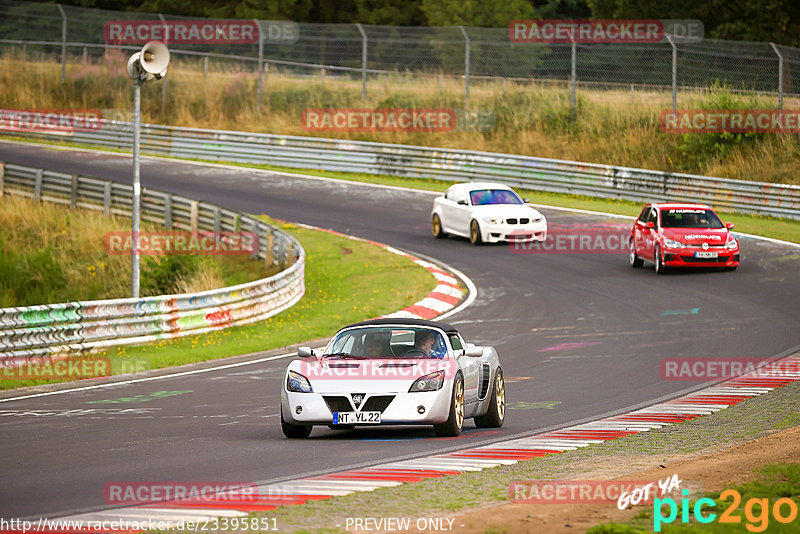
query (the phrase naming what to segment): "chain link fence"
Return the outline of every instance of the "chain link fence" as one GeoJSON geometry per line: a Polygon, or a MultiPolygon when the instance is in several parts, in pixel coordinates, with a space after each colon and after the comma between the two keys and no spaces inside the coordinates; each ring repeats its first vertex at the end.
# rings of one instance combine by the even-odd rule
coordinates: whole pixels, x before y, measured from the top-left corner
{"type": "MultiPolygon", "coordinates": [[[[261,97],[261,79],[271,65],[300,76],[339,76],[361,81],[363,96],[367,98],[369,81],[392,73],[418,77],[445,76],[463,78],[465,106],[469,107],[469,85],[482,80],[529,82],[548,81],[571,86],[574,95],[577,86],[616,88],[637,87],[667,91],[683,91],[709,88],[721,83],[733,90],[775,94],[781,106],[784,95],[800,95],[800,79],[793,76],[800,68],[800,49],[766,43],[705,39],[698,42],[631,44],[533,44],[512,42],[506,28],[448,27],[405,27],[344,24],[288,23],[284,21],[256,21],[259,37],[252,42],[237,44],[210,42],[170,44],[171,53],[180,58],[195,57],[207,70],[209,58],[216,62],[238,62],[259,73],[259,106],[261,97]],[[274,34],[273,29],[291,24],[290,38],[274,34]]],[[[101,57],[109,47],[138,51],[140,44],[107,44],[103,31],[109,21],[209,21],[148,13],[110,11],[49,4],[0,0],[0,50],[15,50],[26,58],[47,57],[61,61],[63,81],[66,63],[101,57]]]]}

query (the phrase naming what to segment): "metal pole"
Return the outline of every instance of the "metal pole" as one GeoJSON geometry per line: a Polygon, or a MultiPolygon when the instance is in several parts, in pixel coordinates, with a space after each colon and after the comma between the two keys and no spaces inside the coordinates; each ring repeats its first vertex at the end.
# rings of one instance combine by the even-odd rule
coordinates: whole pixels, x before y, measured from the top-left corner
{"type": "MultiPolygon", "coordinates": [[[[167,87],[167,78],[163,77],[161,80],[162,84],[162,92],[161,113],[163,114],[166,109],[167,87]]],[[[169,44],[169,30],[163,15],[159,13],[159,17],[164,27],[164,34],[166,37],[163,42],[166,46],[169,44]]]]}
{"type": "Polygon", "coordinates": [[[66,14],[63,8],[60,4],[56,4],[58,8],[62,18],[62,39],[61,62],[61,84],[65,84],[66,56],[67,27],[67,19],[66,14]]]}
{"type": "Polygon", "coordinates": [[[367,101],[367,66],[368,44],[368,40],[367,35],[363,29],[361,23],[355,23],[358,29],[362,36],[362,100],[367,101]]]}
{"type": "Polygon", "coordinates": [[[260,111],[262,100],[263,56],[263,36],[261,26],[259,20],[253,19],[258,28],[259,39],[258,42],[258,74],[257,97],[257,111],[260,111]]]}
{"type": "Polygon", "coordinates": [[[465,109],[468,110],[469,108],[469,99],[470,77],[470,40],[468,35],[463,26],[459,26],[460,29],[465,39],[465,109]]]}
{"type": "Polygon", "coordinates": [[[674,42],[671,35],[667,34],[666,37],[672,47],[672,110],[674,114],[676,112],[677,92],[677,47],[674,42]]]}
{"type": "Polygon", "coordinates": [[[132,298],[139,298],[139,253],[138,249],[139,239],[141,187],[140,180],[139,147],[140,149],[140,108],[141,80],[136,78],[134,88],[134,120],[133,143],[133,184],[132,217],[132,236],[131,259],[131,294],[132,298]]]}
{"type": "Polygon", "coordinates": [[[208,57],[206,54],[203,59],[203,66],[204,80],[207,79],[208,71],[208,57]]]}
{"type": "Polygon", "coordinates": [[[571,100],[571,110],[573,121],[576,117],[576,98],[577,64],[577,53],[576,42],[571,34],[570,38],[571,40],[571,80],[570,84],[571,100]]]}
{"type": "Polygon", "coordinates": [[[779,103],[779,110],[782,114],[783,107],[784,71],[784,58],[782,54],[777,47],[775,43],[770,43],[770,44],[777,55],[779,59],[778,87],[779,103]]]}

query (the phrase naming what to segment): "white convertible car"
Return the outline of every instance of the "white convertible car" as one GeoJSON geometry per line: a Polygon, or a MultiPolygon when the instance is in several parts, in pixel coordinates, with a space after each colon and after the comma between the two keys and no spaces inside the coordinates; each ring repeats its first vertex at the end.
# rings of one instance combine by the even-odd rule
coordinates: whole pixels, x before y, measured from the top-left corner
{"type": "Polygon", "coordinates": [[[526,204],[512,188],[501,183],[457,183],[448,189],[445,195],[435,198],[431,216],[433,234],[438,238],[442,238],[449,234],[466,237],[474,244],[518,241],[525,242],[546,240],[547,221],[540,212],[526,204]]]}
{"type": "Polygon", "coordinates": [[[503,375],[495,347],[480,347],[466,343],[455,328],[447,324],[424,320],[383,318],[352,324],[340,330],[320,354],[307,347],[298,348],[298,358],[289,363],[281,388],[281,422],[284,435],[290,438],[304,438],[310,435],[313,425],[326,425],[332,428],[350,429],[358,425],[432,425],[438,436],[458,436],[461,432],[465,418],[473,418],[477,427],[501,427],[504,421],[505,395],[503,375]]]}

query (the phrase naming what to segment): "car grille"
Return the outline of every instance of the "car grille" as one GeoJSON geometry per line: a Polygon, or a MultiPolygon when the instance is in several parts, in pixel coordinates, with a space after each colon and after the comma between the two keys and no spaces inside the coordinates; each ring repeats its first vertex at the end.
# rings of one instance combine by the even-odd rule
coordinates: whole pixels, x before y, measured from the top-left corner
{"type": "Polygon", "coordinates": [[[367,399],[364,403],[361,409],[363,411],[378,411],[383,412],[389,405],[395,397],[394,395],[387,395],[385,396],[373,396],[367,399]]]}
{"type": "Polygon", "coordinates": [[[727,263],[730,257],[731,256],[721,256],[717,258],[697,258],[693,256],[681,256],[681,259],[686,262],[699,263],[727,263]]]}
{"type": "Polygon", "coordinates": [[[491,375],[491,369],[489,364],[483,363],[485,364],[481,364],[480,371],[480,383],[478,397],[481,400],[485,399],[488,393],[491,375]]]}
{"type": "Polygon", "coordinates": [[[506,218],[506,223],[511,225],[522,224],[522,225],[527,224],[530,222],[530,218],[508,218],[507,220],[506,218]]]}
{"type": "Polygon", "coordinates": [[[343,396],[323,396],[323,399],[331,412],[350,412],[354,410],[348,398],[343,396]]]}

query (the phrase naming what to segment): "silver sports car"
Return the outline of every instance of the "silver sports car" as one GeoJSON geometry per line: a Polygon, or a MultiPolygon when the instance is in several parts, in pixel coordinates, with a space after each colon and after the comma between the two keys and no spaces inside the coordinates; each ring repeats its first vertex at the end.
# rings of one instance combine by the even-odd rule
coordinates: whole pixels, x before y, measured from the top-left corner
{"type": "Polygon", "coordinates": [[[352,428],[358,425],[432,425],[438,436],[458,436],[461,432],[465,418],[473,418],[477,427],[501,427],[505,412],[505,393],[503,375],[495,347],[481,347],[466,343],[454,326],[433,321],[385,318],[367,321],[346,326],[335,335],[320,354],[307,347],[299,347],[298,357],[289,364],[282,384],[281,399],[281,422],[284,435],[290,438],[309,437],[313,425],[326,425],[332,428],[352,428]]]}

